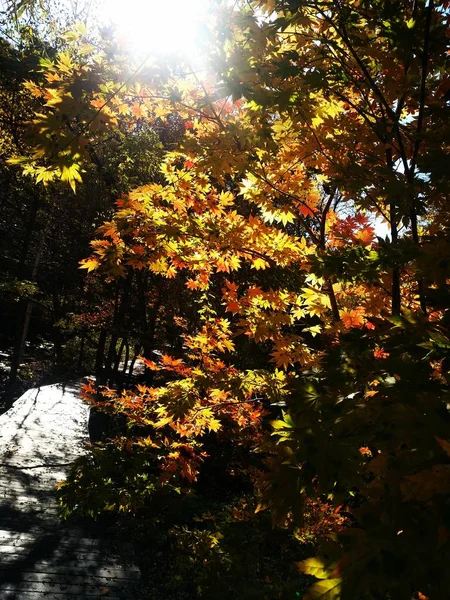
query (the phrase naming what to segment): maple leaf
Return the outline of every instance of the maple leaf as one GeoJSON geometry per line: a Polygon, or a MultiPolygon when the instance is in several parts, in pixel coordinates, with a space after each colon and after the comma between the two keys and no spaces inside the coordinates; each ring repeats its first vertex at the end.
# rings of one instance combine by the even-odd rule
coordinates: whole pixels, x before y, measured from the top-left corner
{"type": "Polygon", "coordinates": [[[231,271],[237,270],[240,268],[241,262],[240,258],[238,256],[234,255],[233,255],[228,258],[228,263],[231,271]]]}
{"type": "Polygon", "coordinates": [[[292,316],[297,320],[304,318],[305,314],[306,314],[304,309],[300,307],[296,306],[292,311],[292,316]]]}
{"type": "Polygon", "coordinates": [[[183,359],[175,359],[168,355],[164,354],[161,355],[161,360],[163,367],[170,370],[171,369],[176,369],[180,367],[183,363],[183,359]]]}
{"type": "Polygon", "coordinates": [[[261,287],[257,286],[252,286],[247,289],[247,295],[251,298],[253,298],[259,296],[263,294],[263,291],[261,287]]]}
{"type": "Polygon", "coordinates": [[[219,195],[219,203],[223,206],[230,206],[234,204],[234,197],[232,193],[230,192],[221,191],[219,195]]]}
{"type": "Polygon", "coordinates": [[[219,257],[216,261],[216,267],[217,271],[221,272],[225,272],[229,273],[231,269],[230,268],[230,264],[228,258],[229,257],[219,257]]]}
{"type": "Polygon", "coordinates": [[[360,454],[365,457],[372,457],[372,453],[369,447],[360,447],[359,450],[360,454]]]}
{"type": "Polygon", "coordinates": [[[173,265],[170,265],[166,270],[164,273],[164,276],[169,279],[175,278],[177,274],[177,271],[173,265]]]}
{"type": "Polygon", "coordinates": [[[375,235],[375,231],[373,227],[369,226],[368,226],[363,229],[356,232],[355,234],[355,238],[360,241],[365,245],[367,245],[371,244],[374,240],[375,235]]]}
{"type": "Polygon", "coordinates": [[[235,294],[237,291],[239,287],[236,283],[228,280],[226,280],[225,283],[227,289],[230,293],[235,294]]]}
{"type": "Polygon", "coordinates": [[[287,347],[281,347],[276,349],[271,352],[271,356],[277,367],[280,367],[286,370],[289,366],[294,364],[291,348],[287,347]]]}
{"type": "Polygon", "coordinates": [[[258,257],[254,258],[252,258],[251,267],[257,270],[263,270],[270,266],[268,262],[265,259],[258,257]]]}
{"type": "Polygon", "coordinates": [[[187,288],[192,290],[196,290],[200,288],[201,287],[201,283],[198,281],[192,279],[188,279],[186,283],[187,288]]]}
{"type": "Polygon", "coordinates": [[[134,102],[131,108],[132,115],[137,119],[140,119],[143,115],[143,108],[139,103],[135,102],[134,102]]]}
{"type": "Polygon", "coordinates": [[[90,272],[98,268],[100,263],[99,259],[95,257],[89,257],[91,258],[81,260],[80,262],[80,266],[79,268],[83,269],[87,269],[89,273],[90,272]]]}
{"type": "Polygon", "coordinates": [[[310,217],[314,216],[315,212],[311,207],[303,203],[298,203],[298,207],[299,213],[303,216],[310,217]]]}
{"type": "Polygon", "coordinates": [[[330,579],[322,580],[315,583],[308,589],[303,597],[306,600],[340,600],[342,585],[342,578],[332,578],[330,579]]]}
{"type": "Polygon", "coordinates": [[[363,307],[359,307],[354,309],[346,310],[341,311],[341,315],[340,316],[343,323],[347,328],[357,327],[358,328],[363,327],[364,323],[364,319],[365,311],[363,307]]]}
{"type": "Polygon", "coordinates": [[[251,191],[254,190],[255,185],[255,181],[251,178],[247,178],[243,180],[239,189],[239,193],[246,198],[249,197],[251,191]]]}
{"type": "Polygon", "coordinates": [[[74,193],[76,190],[76,183],[83,181],[80,172],[80,164],[74,163],[69,166],[65,165],[59,170],[60,174],[60,177],[63,182],[68,182],[74,193]]]}
{"type": "Polygon", "coordinates": [[[375,358],[380,359],[384,359],[389,357],[389,353],[387,352],[382,348],[377,347],[374,351],[373,354],[375,358]]]}
{"type": "Polygon", "coordinates": [[[240,307],[241,308],[239,303],[235,301],[231,301],[226,304],[226,309],[229,313],[230,312],[236,313],[240,311],[240,307]]]}
{"type": "Polygon", "coordinates": [[[156,371],[160,370],[160,367],[153,361],[144,357],[139,357],[144,363],[146,367],[152,370],[156,371]]]}
{"type": "Polygon", "coordinates": [[[86,399],[88,399],[93,395],[97,392],[96,391],[93,385],[93,383],[90,379],[87,384],[82,384],[82,397],[86,399]]]}

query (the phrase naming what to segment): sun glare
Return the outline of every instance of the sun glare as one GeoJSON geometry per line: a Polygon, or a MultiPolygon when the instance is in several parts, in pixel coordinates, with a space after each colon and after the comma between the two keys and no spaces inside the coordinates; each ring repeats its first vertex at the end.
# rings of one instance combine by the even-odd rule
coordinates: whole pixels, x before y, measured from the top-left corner
{"type": "Polygon", "coordinates": [[[210,0],[172,0],[168,2],[163,0],[104,0],[101,12],[101,20],[103,25],[115,25],[118,39],[127,46],[136,54],[147,54],[151,52],[166,55],[179,54],[192,60],[199,60],[201,53],[201,45],[202,31],[208,15],[208,8],[211,4],[210,0]]]}

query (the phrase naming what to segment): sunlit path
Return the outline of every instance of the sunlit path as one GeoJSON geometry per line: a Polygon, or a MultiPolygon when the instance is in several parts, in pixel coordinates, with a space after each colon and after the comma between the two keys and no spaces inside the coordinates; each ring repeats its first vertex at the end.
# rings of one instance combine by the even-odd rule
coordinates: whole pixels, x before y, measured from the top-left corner
{"type": "Polygon", "coordinates": [[[139,580],[139,570],[133,565],[126,565],[114,553],[114,541],[100,534],[100,526],[94,528],[91,523],[64,524],[59,521],[55,496],[55,484],[65,476],[68,465],[83,452],[85,443],[88,439],[88,408],[79,398],[79,384],[63,386],[52,385],[30,390],[19,399],[10,410],[0,416],[0,457],[1,469],[0,492],[0,597],[4,600],[72,599],[93,598],[137,598],[135,589],[139,580]]]}

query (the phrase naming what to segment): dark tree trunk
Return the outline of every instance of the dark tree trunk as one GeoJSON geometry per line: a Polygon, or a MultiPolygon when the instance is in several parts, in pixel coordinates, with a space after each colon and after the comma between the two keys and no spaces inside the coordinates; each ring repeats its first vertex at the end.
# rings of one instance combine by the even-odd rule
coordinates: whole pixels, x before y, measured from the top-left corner
{"type": "Polygon", "coordinates": [[[62,337],[61,330],[56,324],[60,319],[62,315],[60,298],[56,292],[53,293],[53,323],[54,321],[53,330],[53,363],[55,368],[60,365],[62,361],[62,337]]]}
{"type": "MultiPolygon", "coordinates": [[[[17,379],[19,367],[22,361],[30,323],[33,305],[32,301],[29,299],[21,302],[21,311],[18,312],[23,316],[18,322],[18,327],[16,341],[11,362],[11,366],[6,397],[6,409],[11,408],[14,396],[17,386],[17,379]]],[[[50,222],[48,219],[46,226],[41,233],[34,261],[30,281],[35,282],[38,274],[39,266],[44,248],[50,222]]]]}
{"type": "Polygon", "coordinates": [[[117,378],[118,370],[119,370],[120,362],[124,350],[125,344],[125,338],[122,338],[122,340],[118,351],[116,357],[113,369],[113,375],[115,379],[117,378]]]}
{"type": "Polygon", "coordinates": [[[140,354],[141,346],[141,344],[136,344],[134,348],[134,355],[133,357],[129,368],[127,381],[128,385],[131,383],[131,379],[133,374],[133,372],[135,365],[137,359],[140,354]]]}
{"type": "Polygon", "coordinates": [[[127,339],[124,340],[125,344],[125,355],[123,367],[120,375],[118,389],[120,393],[123,390],[126,376],[126,375],[129,359],[129,344],[127,339]]]}
{"type": "MultiPolygon", "coordinates": [[[[162,290],[160,286],[158,290],[158,296],[153,308],[152,306],[150,317],[145,319],[147,329],[143,330],[142,339],[143,354],[145,357],[150,359],[155,345],[155,337],[158,315],[162,302],[162,290]]],[[[151,385],[154,377],[154,371],[146,367],[145,368],[145,381],[147,385],[151,385]]]]}
{"type": "MultiPolygon", "coordinates": [[[[394,265],[392,269],[391,303],[391,311],[393,316],[400,315],[401,311],[401,289],[400,270],[398,265],[394,265]]],[[[393,245],[398,245],[398,226],[397,203],[397,198],[392,198],[390,202],[389,212],[391,235],[391,241],[393,245]]],[[[391,149],[386,149],[386,162],[388,167],[395,176],[394,166],[391,149]]]]}
{"type": "Polygon", "coordinates": [[[122,295],[120,295],[120,286],[118,291],[118,295],[116,299],[116,307],[113,324],[110,343],[106,361],[106,376],[107,380],[113,380],[116,370],[114,367],[117,359],[117,353],[116,346],[121,334],[124,333],[126,316],[129,309],[132,283],[134,272],[130,269],[122,283],[122,295]]]}
{"type": "Polygon", "coordinates": [[[100,332],[96,351],[95,370],[96,381],[98,385],[102,385],[105,383],[104,378],[104,360],[105,350],[107,338],[107,332],[104,328],[100,332]]]}
{"type": "Polygon", "coordinates": [[[80,374],[83,370],[84,355],[85,345],[85,336],[86,335],[82,334],[80,340],[80,346],[78,360],[77,366],[77,370],[80,374]]]}

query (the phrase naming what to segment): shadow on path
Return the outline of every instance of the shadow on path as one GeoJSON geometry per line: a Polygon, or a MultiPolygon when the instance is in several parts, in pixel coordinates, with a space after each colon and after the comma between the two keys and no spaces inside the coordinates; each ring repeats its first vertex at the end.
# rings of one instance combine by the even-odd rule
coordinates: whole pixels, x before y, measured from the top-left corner
{"type": "Polygon", "coordinates": [[[59,520],[55,492],[57,482],[64,479],[67,467],[85,451],[85,444],[88,440],[88,406],[79,398],[79,383],[64,386],[52,385],[27,391],[0,419],[0,599],[5,600],[73,600],[104,598],[138,598],[139,570],[134,564],[125,564],[114,552],[114,539],[109,538],[102,525],[79,520],[63,523],[59,520]]]}

